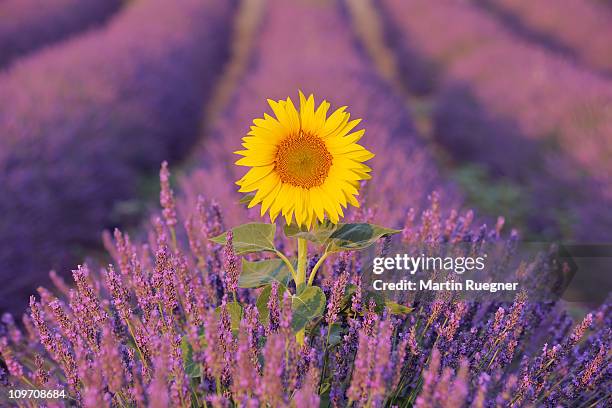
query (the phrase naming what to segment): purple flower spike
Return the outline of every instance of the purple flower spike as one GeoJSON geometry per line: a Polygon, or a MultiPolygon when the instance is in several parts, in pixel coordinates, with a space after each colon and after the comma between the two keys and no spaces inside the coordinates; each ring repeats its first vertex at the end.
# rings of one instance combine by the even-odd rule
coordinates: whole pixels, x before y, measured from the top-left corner
{"type": "Polygon", "coordinates": [[[233,242],[233,233],[231,230],[226,233],[226,243],[223,252],[223,261],[225,281],[227,291],[234,294],[238,288],[238,282],[241,271],[241,260],[235,253],[233,242]]]}

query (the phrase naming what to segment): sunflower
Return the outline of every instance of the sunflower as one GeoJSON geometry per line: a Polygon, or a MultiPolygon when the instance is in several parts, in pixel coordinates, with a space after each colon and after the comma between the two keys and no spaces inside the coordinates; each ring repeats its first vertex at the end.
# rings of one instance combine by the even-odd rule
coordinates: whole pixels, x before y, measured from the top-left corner
{"type": "Polygon", "coordinates": [[[359,203],[356,198],[361,180],[369,179],[371,169],[363,163],[372,158],[373,154],[357,143],[363,137],[365,130],[352,131],[362,119],[351,120],[345,106],[326,116],[331,105],[325,100],[316,109],[313,94],[307,98],[299,91],[300,105],[298,111],[290,98],[278,101],[268,100],[275,117],[265,114],[263,118],[255,119],[242,144],[245,149],[233,153],[243,156],[235,164],[251,168],[236,184],[240,186],[239,192],[248,193],[257,191],[249,203],[249,209],[261,203],[261,217],[268,211],[273,223],[280,213],[290,225],[294,218],[298,226],[310,228],[316,218],[322,223],[326,217],[335,225],[343,215],[343,209],[349,204],[359,208],[359,203]]]}

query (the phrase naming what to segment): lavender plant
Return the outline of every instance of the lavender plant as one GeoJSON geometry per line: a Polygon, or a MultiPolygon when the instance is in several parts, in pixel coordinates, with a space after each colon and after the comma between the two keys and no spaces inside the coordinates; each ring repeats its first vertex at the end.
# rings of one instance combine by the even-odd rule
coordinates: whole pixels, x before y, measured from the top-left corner
{"type": "MultiPolygon", "coordinates": [[[[252,279],[243,262],[243,272],[237,277],[238,257],[242,243],[237,234],[227,233],[224,246],[211,241],[174,239],[185,235],[179,226],[183,217],[160,217],[154,223],[152,245],[133,242],[128,235],[118,231],[110,248],[114,263],[101,269],[84,265],[73,271],[74,286],[59,281],[53,290],[39,288],[39,298],[31,297],[29,314],[23,316],[24,333],[10,315],[3,316],[0,337],[3,388],[64,388],[71,400],[47,400],[48,407],[72,404],[88,407],[117,406],[409,406],[425,407],[500,406],[608,406],[612,365],[610,350],[612,316],[608,302],[574,326],[561,304],[532,302],[519,293],[514,302],[474,302],[456,299],[450,292],[441,292],[432,299],[422,298],[395,312],[370,293],[359,278],[365,273],[357,252],[344,253],[319,271],[316,281],[329,296],[322,315],[306,322],[303,344],[294,337],[295,322],[303,319],[299,308],[292,307],[292,297],[278,280],[260,290],[240,288],[252,279]]],[[[481,249],[483,242],[500,240],[499,231],[468,227],[465,217],[444,217],[435,199],[420,220],[402,232],[402,242],[464,242],[481,249]]],[[[212,238],[225,221],[216,205],[205,205],[187,216],[198,221],[212,238]]],[[[167,170],[162,170],[162,197],[172,196],[163,180],[167,170]]],[[[547,261],[538,260],[528,267],[545,270],[547,261]]],[[[162,199],[166,215],[173,209],[170,201],[162,199]]]]}

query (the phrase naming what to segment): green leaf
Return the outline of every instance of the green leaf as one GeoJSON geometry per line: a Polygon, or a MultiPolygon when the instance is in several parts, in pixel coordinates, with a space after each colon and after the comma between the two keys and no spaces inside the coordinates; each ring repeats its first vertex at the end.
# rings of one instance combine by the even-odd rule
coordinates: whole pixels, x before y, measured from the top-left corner
{"type": "Polygon", "coordinates": [[[294,292],[298,295],[299,295],[308,287],[307,282],[302,282],[296,286],[296,291],[294,292]]]}
{"type": "Polygon", "coordinates": [[[321,408],[332,407],[333,405],[330,399],[331,384],[328,379],[327,381],[323,382],[323,380],[319,390],[320,402],[319,407],[321,408]]]}
{"type": "Polygon", "coordinates": [[[407,314],[413,311],[413,308],[399,304],[395,302],[387,300],[385,303],[386,308],[388,308],[391,314],[402,315],[407,314]]]}
{"type": "Polygon", "coordinates": [[[310,231],[304,227],[301,228],[294,224],[284,226],[284,233],[289,238],[302,238],[318,244],[324,244],[328,240],[332,233],[336,230],[337,226],[328,221],[324,223],[316,223],[310,231]]]}
{"type": "Polygon", "coordinates": [[[337,323],[333,323],[330,328],[329,339],[329,346],[334,346],[340,343],[341,342],[346,330],[343,329],[341,324],[337,323]]]}
{"type": "MultiPolygon", "coordinates": [[[[242,319],[243,309],[239,302],[228,302],[226,305],[228,312],[230,316],[231,324],[231,328],[232,332],[236,332],[239,328],[242,319]]],[[[215,311],[215,312],[220,315],[222,306],[218,306],[215,311]]]]}
{"type": "Polygon", "coordinates": [[[242,271],[239,280],[239,287],[244,288],[256,288],[261,287],[274,281],[278,281],[282,285],[287,286],[291,276],[286,264],[280,259],[276,258],[277,259],[262,260],[253,262],[245,260],[242,261],[242,271]]]}
{"type": "Polygon", "coordinates": [[[244,194],[242,198],[239,201],[240,204],[243,204],[248,205],[252,200],[255,196],[255,193],[246,193],[248,194],[244,194]]]}
{"type": "Polygon", "coordinates": [[[193,349],[191,345],[188,340],[186,335],[182,337],[181,344],[182,355],[185,372],[190,378],[194,378],[201,377],[201,365],[193,361],[193,349]]]}
{"type": "MultiPolygon", "coordinates": [[[[271,285],[266,285],[262,290],[257,299],[256,304],[259,314],[259,319],[262,325],[267,326],[269,322],[269,315],[268,302],[270,297],[271,291],[271,285]]],[[[278,289],[278,298],[280,302],[283,297],[286,287],[281,284],[278,289]]]]}
{"type": "Polygon", "coordinates": [[[352,301],[352,297],[356,291],[357,287],[356,285],[351,283],[346,286],[345,293],[343,297],[343,303],[347,303],[352,301]]]}
{"type": "Polygon", "coordinates": [[[374,311],[379,314],[383,312],[386,302],[384,297],[381,293],[374,291],[366,290],[363,294],[363,300],[362,304],[364,309],[368,307],[370,300],[373,300],[375,304],[374,311]]]}
{"type": "Polygon", "coordinates": [[[366,223],[355,223],[351,224],[339,224],[337,229],[329,236],[330,245],[329,252],[336,252],[348,250],[359,250],[364,249],[372,245],[382,237],[399,233],[402,230],[397,230],[366,223]]]}
{"type": "Polygon", "coordinates": [[[326,298],[321,288],[314,286],[309,286],[303,290],[300,294],[292,297],[292,309],[293,315],[292,326],[294,331],[298,331],[305,327],[307,323],[317,317],[322,315],[325,309],[326,302],[326,298]]]}
{"type": "MultiPolygon", "coordinates": [[[[263,251],[275,251],[274,239],[276,231],[276,225],[265,223],[248,223],[237,226],[232,229],[233,235],[233,243],[236,254],[244,254],[263,251]]],[[[225,245],[227,232],[215,237],[210,240],[221,245],[225,245]]]]}

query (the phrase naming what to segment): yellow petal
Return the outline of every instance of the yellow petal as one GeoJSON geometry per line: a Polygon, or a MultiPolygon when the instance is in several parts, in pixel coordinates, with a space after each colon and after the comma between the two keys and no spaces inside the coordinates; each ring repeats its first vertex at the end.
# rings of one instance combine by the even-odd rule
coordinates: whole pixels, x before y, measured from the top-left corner
{"type": "Polygon", "coordinates": [[[291,99],[288,97],[285,103],[285,109],[289,122],[289,124],[292,134],[298,134],[301,128],[300,117],[297,110],[294,105],[291,99]]]}
{"type": "Polygon", "coordinates": [[[259,188],[255,196],[249,204],[248,209],[253,207],[265,199],[267,195],[271,193],[276,187],[280,182],[280,180],[276,174],[273,173],[268,176],[262,180],[258,187],[259,188]]]}
{"type": "MultiPolygon", "coordinates": [[[[254,167],[249,170],[237,183],[239,185],[244,188],[254,187],[252,185],[257,183],[266,176],[272,172],[274,165],[270,165],[268,166],[254,167]]],[[[245,192],[244,190],[239,192],[245,192]]],[[[253,191],[252,189],[248,191],[253,191]]]]}
{"type": "Polygon", "coordinates": [[[287,112],[284,101],[278,101],[278,102],[268,99],[268,102],[280,124],[285,131],[289,134],[293,133],[294,130],[291,125],[291,121],[287,112]]]}
{"type": "Polygon", "coordinates": [[[235,164],[242,166],[266,166],[274,163],[274,155],[264,154],[260,155],[251,155],[247,157],[244,157],[236,161],[235,164]]]}
{"type": "Polygon", "coordinates": [[[314,105],[314,98],[311,93],[307,99],[304,95],[300,89],[299,93],[300,101],[300,113],[301,129],[306,132],[310,132],[315,133],[315,129],[313,128],[315,116],[314,105]]]}

